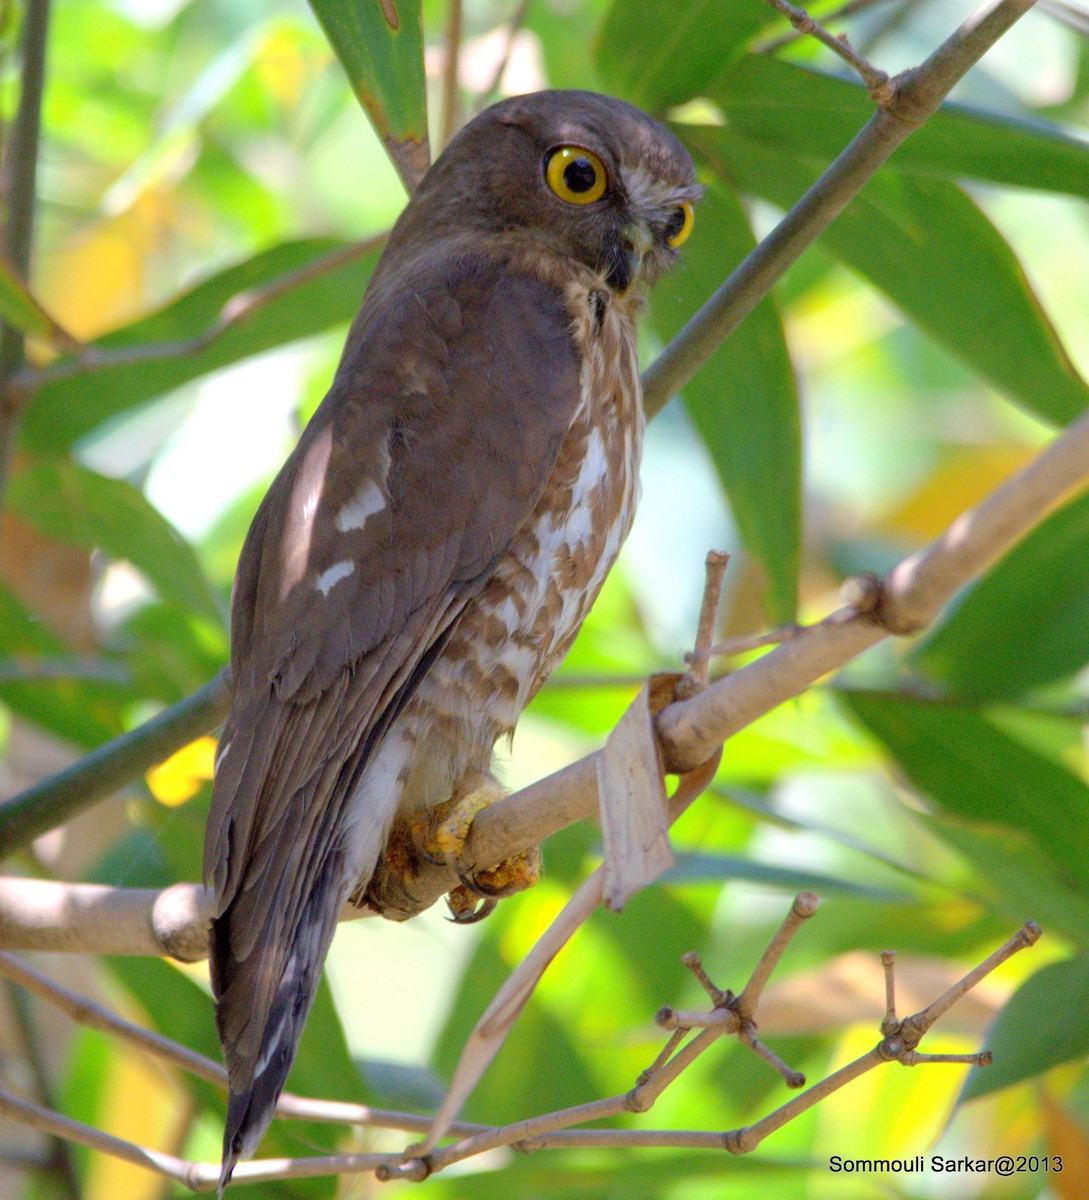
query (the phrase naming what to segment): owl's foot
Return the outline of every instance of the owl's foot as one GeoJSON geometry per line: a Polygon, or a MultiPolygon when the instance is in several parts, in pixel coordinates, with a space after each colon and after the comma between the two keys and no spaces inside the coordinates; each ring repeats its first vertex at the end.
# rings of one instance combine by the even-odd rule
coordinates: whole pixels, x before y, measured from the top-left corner
{"type": "Polygon", "coordinates": [[[447,895],[446,900],[454,922],[460,924],[473,924],[483,919],[496,909],[499,900],[533,886],[539,880],[541,858],[539,848],[534,847],[503,860],[497,866],[468,875],[459,872],[462,883],[447,895]]]}
{"type": "Polygon", "coordinates": [[[457,873],[462,882],[446,898],[455,923],[473,924],[493,912],[498,900],[532,886],[540,877],[540,853],[536,847],[512,856],[493,867],[473,872],[465,871],[460,861],[474,819],[482,811],[498,800],[505,798],[506,793],[494,779],[485,776],[478,786],[455,801],[444,811],[445,805],[432,812],[440,819],[426,842],[425,851],[433,853],[457,873]]]}

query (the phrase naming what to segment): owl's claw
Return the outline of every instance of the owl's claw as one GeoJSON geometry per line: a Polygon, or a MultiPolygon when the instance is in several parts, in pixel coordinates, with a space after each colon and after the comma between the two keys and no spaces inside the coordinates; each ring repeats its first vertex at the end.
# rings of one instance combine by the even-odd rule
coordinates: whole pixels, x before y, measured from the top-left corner
{"type": "Polygon", "coordinates": [[[446,901],[450,914],[449,920],[459,925],[470,925],[482,921],[496,909],[499,901],[495,898],[484,898],[470,883],[465,882],[447,894],[446,901]]]}
{"type": "Polygon", "coordinates": [[[485,918],[495,909],[498,900],[534,885],[540,876],[540,853],[536,847],[512,856],[491,868],[471,872],[464,869],[460,860],[474,819],[481,811],[507,794],[494,779],[484,778],[479,785],[456,801],[445,811],[432,810],[432,817],[440,817],[424,844],[424,853],[433,855],[457,873],[462,883],[448,894],[447,901],[455,924],[472,924],[485,918]]]}

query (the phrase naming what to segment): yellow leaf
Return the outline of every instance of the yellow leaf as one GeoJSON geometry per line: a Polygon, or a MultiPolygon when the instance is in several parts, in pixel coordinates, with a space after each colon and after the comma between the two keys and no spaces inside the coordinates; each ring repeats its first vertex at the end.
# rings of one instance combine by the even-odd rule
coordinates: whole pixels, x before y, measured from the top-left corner
{"type": "Polygon", "coordinates": [[[1056,1195],[1065,1200],[1077,1200],[1089,1194],[1089,1134],[1070,1112],[1057,1101],[1045,1093],[1042,1098],[1047,1140],[1046,1149],[1053,1165],[1056,1158],[1062,1160],[1062,1171],[1049,1178],[1056,1195]]]}
{"type": "Polygon", "coordinates": [[[205,735],[180,750],[159,766],[148,772],[146,781],[155,798],[162,804],[173,807],[182,804],[199,791],[203,783],[212,779],[216,745],[216,739],[205,735]]]}
{"type": "Polygon", "coordinates": [[[911,493],[898,508],[887,514],[881,522],[882,529],[888,533],[905,536],[914,541],[928,540],[937,536],[959,515],[988,494],[1035,455],[1031,447],[1006,444],[962,450],[944,462],[911,493]]]}

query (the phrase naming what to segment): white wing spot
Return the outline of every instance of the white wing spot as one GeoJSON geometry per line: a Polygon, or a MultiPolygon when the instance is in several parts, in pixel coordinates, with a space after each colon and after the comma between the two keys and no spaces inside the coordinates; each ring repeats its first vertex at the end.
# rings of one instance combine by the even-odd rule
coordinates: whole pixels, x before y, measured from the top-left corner
{"type": "Polygon", "coordinates": [[[349,502],[342,507],[337,514],[334,523],[339,532],[346,533],[354,529],[362,529],[369,517],[385,508],[385,499],[381,488],[369,478],[358,490],[349,502]]]}
{"type": "Polygon", "coordinates": [[[316,589],[321,591],[324,596],[328,596],[333,587],[339,582],[352,574],[355,568],[355,563],[349,560],[344,560],[333,565],[318,576],[315,585],[316,589]]]}

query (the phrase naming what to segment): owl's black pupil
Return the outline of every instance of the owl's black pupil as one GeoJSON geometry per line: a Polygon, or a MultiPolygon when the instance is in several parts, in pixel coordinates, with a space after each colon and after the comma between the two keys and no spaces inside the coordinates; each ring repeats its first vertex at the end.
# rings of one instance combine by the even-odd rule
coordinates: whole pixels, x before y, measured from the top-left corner
{"type": "Polygon", "coordinates": [[[683,208],[677,208],[670,217],[665,227],[664,233],[667,241],[671,240],[679,234],[685,223],[685,213],[683,208]]]}
{"type": "Polygon", "coordinates": [[[565,168],[563,174],[564,182],[570,191],[577,194],[585,193],[595,186],[597,178],[597,171],[587,158],[578,158],[569,163],[565,168]]]}

